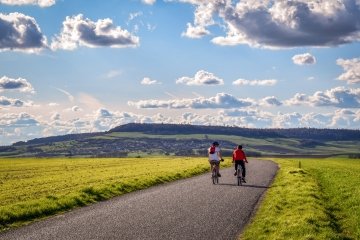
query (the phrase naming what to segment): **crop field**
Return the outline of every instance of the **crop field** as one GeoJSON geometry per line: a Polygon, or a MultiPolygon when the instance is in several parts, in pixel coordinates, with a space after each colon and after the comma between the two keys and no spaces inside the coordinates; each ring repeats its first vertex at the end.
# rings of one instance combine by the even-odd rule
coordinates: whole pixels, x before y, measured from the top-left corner
{"type": "Polygon", "coordinates": [[[0,231],[11,227],[18,226],[30,221],[48,216],[77,207],[82,206],[98,201],[165,182],[188,177],[208,171],[209,167],[206,158],[195,158],[156,157],[152,158],[103,158],[99,159],[91,158],[86,159],[72,158],[32,159],[0,159],[0,231]]]}
{"type": "Polygon", "coordinates": [[[292,160],[280,159],[273,160],[281,167],[273,184],[267,193],[255,217],[242,235],[240,239],[315,239],[327,239],[356,240],[360,239],[360,160],[353,160],[337,158],[327,159],[294,159],[292,160]]]}

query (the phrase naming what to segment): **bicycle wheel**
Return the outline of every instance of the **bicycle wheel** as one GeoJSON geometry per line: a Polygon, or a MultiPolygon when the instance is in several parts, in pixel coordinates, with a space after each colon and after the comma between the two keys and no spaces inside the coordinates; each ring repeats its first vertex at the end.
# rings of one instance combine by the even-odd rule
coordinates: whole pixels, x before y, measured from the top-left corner
{"type": "Polygon", "coordinates": [[[238,186],[242,185],[242,173],[240,164],[239,163],[237,170],[237,184],[238,186]]]}
{"type": "Polygon", "coordinates": [[[218,179],[217,172],[215,166],[213,166],[212,169],[212,182],[213,184],[217,184],[218,183],[218,179]]]}

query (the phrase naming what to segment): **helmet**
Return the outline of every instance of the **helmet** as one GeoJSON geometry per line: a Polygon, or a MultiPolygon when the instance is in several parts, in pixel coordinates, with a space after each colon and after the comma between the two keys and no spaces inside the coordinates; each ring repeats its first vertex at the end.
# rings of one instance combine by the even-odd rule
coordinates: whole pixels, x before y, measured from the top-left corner
{"type": "Polygon", "coordinates": [[[216,140],[214,143],[213,141],[213,146],[219,146],[219,144],[216,140]]]}

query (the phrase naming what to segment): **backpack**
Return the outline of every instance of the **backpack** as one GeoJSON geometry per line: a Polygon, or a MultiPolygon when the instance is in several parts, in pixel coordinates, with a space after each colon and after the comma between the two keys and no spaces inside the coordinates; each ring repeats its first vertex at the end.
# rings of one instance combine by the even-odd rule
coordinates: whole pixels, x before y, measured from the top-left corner
{"type": "Polygon", "coordinates": [[[217,148],[213,145],[212,145],[209,150],[210,155],[211,154],[214,154],[215,152],[215,148],[217,148]]]}

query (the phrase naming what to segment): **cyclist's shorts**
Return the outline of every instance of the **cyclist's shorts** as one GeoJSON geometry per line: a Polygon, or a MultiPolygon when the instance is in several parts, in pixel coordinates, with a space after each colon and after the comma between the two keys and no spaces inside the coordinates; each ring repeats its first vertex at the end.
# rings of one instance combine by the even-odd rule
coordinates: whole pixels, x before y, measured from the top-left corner
{"type": "Polygon", "coordinates": [[[219,165],[220,163],[220,161],[213,160],[209,160],[209,163],[212,164],[219,165]]]}

